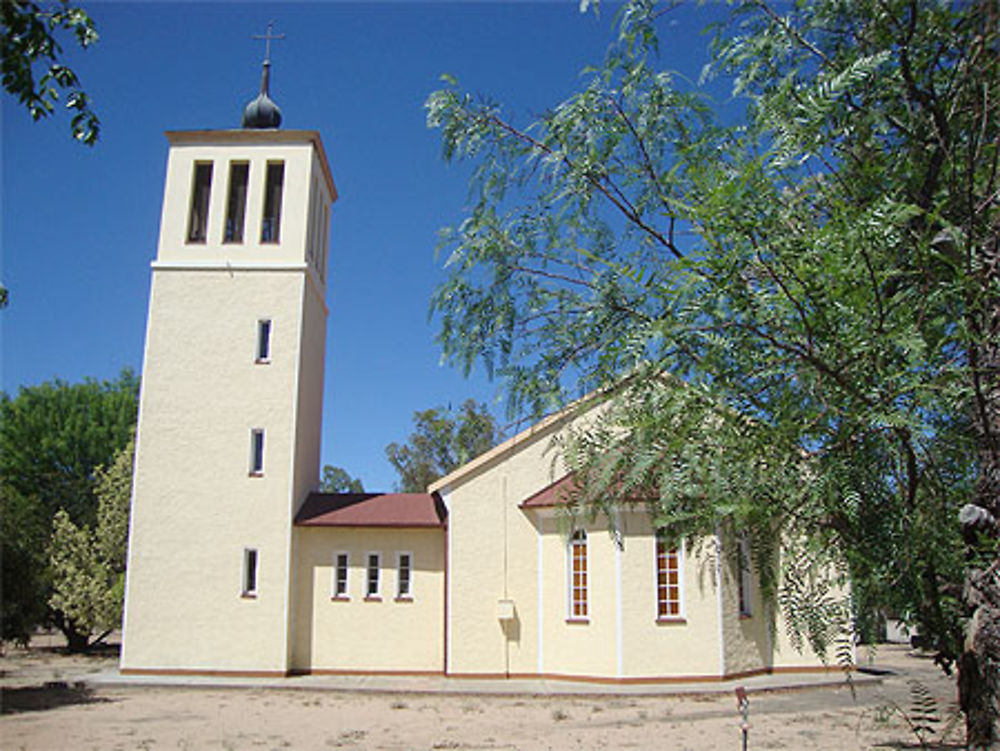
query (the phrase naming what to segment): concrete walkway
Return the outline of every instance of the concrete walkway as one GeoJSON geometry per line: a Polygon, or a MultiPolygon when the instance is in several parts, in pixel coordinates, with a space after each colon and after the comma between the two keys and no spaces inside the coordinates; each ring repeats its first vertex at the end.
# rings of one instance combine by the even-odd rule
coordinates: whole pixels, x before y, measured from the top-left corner
{"type": "MultiPolygon", "coordinates": [[[[750,693],[844,687],[847,680],[842,672],[762,675],[733,680],[702,682],[655,684],[601,684],[582,681],[534,679],[459,679],[440,676],[318,675],[264,678],[216,676],[122,675],[115,670],[84,675],[82,681],[91,687],[168,687],[286,689],[317,691],[516,696],[521,695],[550,695],[571,696],[624,695],[636,696],[732,694],[737,686],[742,686],[750,693]]],[[[855,672],[851,678],[856,687],[881,683],[882,677],[873,673],[855,672]]]]}

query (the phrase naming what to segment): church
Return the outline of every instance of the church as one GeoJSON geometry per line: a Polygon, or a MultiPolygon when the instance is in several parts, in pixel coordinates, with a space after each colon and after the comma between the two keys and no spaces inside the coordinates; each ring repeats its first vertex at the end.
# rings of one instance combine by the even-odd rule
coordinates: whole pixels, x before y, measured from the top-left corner
{"type": "Polygon", "coordinates": [[[738,541],[718,537],[674,546],[658,535],[644,509],[620,509],[613,536],[603,520],[574,519],[565,512],[565,490],[572,480],[553,440],[588,416],[585,408],[554,414],[415,494],[327,494],[318,492],[326,328],[329,225],[337,191],[320,135],[314,130],[281,130],[281,112],[269,96],[269,61],[265,59],[260,94],[246,107],[240,129],[170,131],[158,250],[153,261],[135,461],[121,661],[123,674],[278,676],[297,674],[441,675],[456,678],[550,678],[616,684],[715,680],[764,673],[827,669],[814,653],[792,649],[780,616],[757,592],[747,556],[722,554],[738,541]]]}

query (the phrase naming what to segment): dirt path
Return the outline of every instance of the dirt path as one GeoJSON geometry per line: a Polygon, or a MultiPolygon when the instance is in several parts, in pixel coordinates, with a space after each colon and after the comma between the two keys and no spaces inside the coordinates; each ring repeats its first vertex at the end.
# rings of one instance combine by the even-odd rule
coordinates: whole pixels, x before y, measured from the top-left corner
{"type": "MultiPolygon", "coordinates": [[[[2,660],[3,715],[0,719],[0,748],[10,751],[21,749],[127,750],[138,749],[462,749],[513,749],[565,751],[571,749],[740,749],[740,735],[732,695],[579,698],[546,696],[498,697],[409,694],[369,694],[281,689],[113,688],[91,690],[76,684],[85,674],[109,669],[116,662],[113,654],[91,657],[68,657],[50,647],[10,651],[2,660]]],[[[918,680],[938,703],[942,718],[954,694],[954,684],[927,659],[896,646],[880,647],[873,665],[892,671],[881,684],[859,687],[854,698],[847,687],[752,694],[750,749],[825,749],[918,748],[917,739],[898,714],[884,709],[890,702],[907,709],[911,703],[909,680],[918,680]]],[[[960,726],[949,743],[931,748],[959,748],[960,726]]]]}

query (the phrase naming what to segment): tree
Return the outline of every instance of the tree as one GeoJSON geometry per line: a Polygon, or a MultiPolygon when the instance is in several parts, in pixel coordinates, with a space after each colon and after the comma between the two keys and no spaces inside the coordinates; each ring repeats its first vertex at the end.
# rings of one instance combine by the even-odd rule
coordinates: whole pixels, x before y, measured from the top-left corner
{"type": "Polygon", "coordinates": [[[98,500],[97,521],[94,527],[75,525],[63,508],[56,512],[48,551],[53,584],[49,605],[65,619],[69,651],[81,651],[89,645],[90,637],[97,632],[97,642],[121,624],[126,562],[134,448],[134,439],[117,453],[110,467],[98,467],[95,471],[95,494],[98,500]]]}
{"type": "Polygon", "coordinates": [[[322,472],[322,478],[319,490],[325,493],[364,493],[364,488],[361,479],[351,477],[347,471],[340,467],[329,465],[324,465],[322,472]]]}
{"type": "Polygon", "coordinates": [[[387,457],[399,475],[398,489],[402,492],[424,492],[431,483],[478,455],[492,448],[500,439],[501,433],[494,419],[485,405],[468,398],[457,413],[448,408],[438,407],[413,413],[415,429],[405,444],[390,443],[386,448],[387,457]]]}
{"type": "MultiPolygon", "coordinates": [[[[62,92],[67,95],[65,107],[73,112],[70,125],[73,138],[92,147],[99,137],[100,121],[73,70],[60,62],[62,48],[56,37],[59,31],[72,34],[81,48],[85,49],[99,40],[94,22],[82,8],[69,6],[67,0],[60,0],[56,11],[43,11],[38,3],[20,0],[4,0],[0,5],[0,17],[3,26],[1,71],[3,89],[26,108],[33,119],[37,121],[52,114],[62,92]]],[[[7,307],[9,300],[8,289],[0,283],[0,309],[7,307]]]]}
{"type": "MultiPolygon", "coordinates": [[[[793,611],[803,599],[782,585],[789,572],[775,569],[774,540],[804,540],[804,561],[848,563],[859,629],[882,607],[903,613],[931,638],[946,669],[956,663],[970,746],[996,747],[1000,686],[1000,565],[997,554],[1000,491],[1000,203],[996,200],[1000,154],[1000,29],[996,0],[953,5],[895,0],[807,3],[777,12],[764,2],[738,2],[714,42],[711,74],[728,76],[747,107],[745,120],[733,126],[720,122],[707,97],[655,66],[663,8],[638,0],[622,9],[617,42],[580,92],[528,125],[517,125],[497,104],[463,95],[453,81],[428,99],[428,123],[441,130],[445,158],[474,160],[474,206],[461,225],[443,234],[450,275],[432,299],[445,354],[467,370],[478,360],[506,380],[512,411],[540,413],[596,387],[611,401],[603,419],[568,442],[564,452],[581,480],[580,502],[599,507],[637,496],[653,503],[656,523],[684,535],[711,534],[719,524],[750,531],[764,591],[793,611]],[[956,516],[967,503],[984,531],[963,541],[956,516]]],[[[789,613],[792,625],[806,629],[822,620],[789,613]]]]}
{"type": "Polygon", "coordinates": [[[61,93],[66,95],[65,107],[73,112],[70,124],[73,138],[87,145],[93,146],[99,137],[100,122],[74,71],[59,61],[63,48],[56,37],[62,33],[71,35],[83,50],[97,42],[99,38],[93,21],[82,8],[70,6],[67,0],[59,0],[54,10],[46,11],[36,2],[20,0],[7,0],[0,5],[3,29],[2,81],[4,90],[24,106],[35,121],[52,115],[61,93]]]}
{"type": "Polygon", "coordinates": [[[58,380],[20,389],[16,397],[0,394],[0,537],[3,550],[2,573],[4,606],[2,610],[3,640],[26,640],[35,627],[47,623],[61,627],[68,639],[75,639],[73,626],[66,614],[48,607],[53,585],[48,553],[55,515],[62,508],[68,520],[79,529],[98,527],[101,513],[97,492],[105,481],[95,468],[111,465],[117,454],[130,440],[135,427],[139,379],[127,369],[115,381],[89,381],[71,385],[58,380]]]}

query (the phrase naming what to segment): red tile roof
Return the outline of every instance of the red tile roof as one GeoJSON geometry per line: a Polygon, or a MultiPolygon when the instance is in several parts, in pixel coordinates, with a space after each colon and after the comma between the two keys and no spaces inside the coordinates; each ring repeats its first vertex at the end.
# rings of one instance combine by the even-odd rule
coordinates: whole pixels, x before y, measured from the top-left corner
{"type": "Polygon", "coordinates": [[[295,526],[320,527],[377,527],[440,528],[444,526],[447,512],[443,502],[438,494],[412,493],[312,493],[306,500],[295,518],[295,526]]]}
{"type": "Polygon", "coordinates": [[[567,504],[571,493],[575,490],[575,475],[571,472],[540,491],[531,496],[520,504],[520,508],[537,508],[552,507],[567,504]]]}

